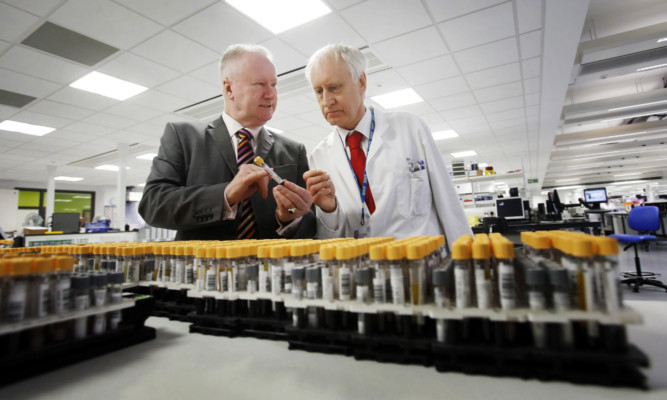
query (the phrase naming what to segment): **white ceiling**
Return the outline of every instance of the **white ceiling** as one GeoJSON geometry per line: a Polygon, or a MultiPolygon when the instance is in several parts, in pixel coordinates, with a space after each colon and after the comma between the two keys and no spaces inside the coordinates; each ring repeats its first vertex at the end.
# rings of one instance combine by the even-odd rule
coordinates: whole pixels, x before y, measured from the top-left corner
{"type": "MultiPolygon", "coordinates": [[[[146,180],[151,162],[133,158],[137,154],[156,152],[165,122],[192,119],[191,114],[206,119],[221,112],[220,89],[216,60],[228,45],[239,42],[264,43],[273,53],[280,81],[278,110],[269,124],[312,149],[331,129],[322,117],[312,92],[304,83],[302,68],[311,52],[328,43],[342,42],[362,49],[374,58],[369,73],[368,97],[412,86],[426,102],[401,108],[419,114],[433,130],[456,129],[460,137],[438,142],[439,149],[449,164],[452,152],[475,150],[478,155],[465,162],[486,162],[498,172],[523,169],[526,177],[540,180],[534,189],[558,185],[557,179],[585,178],[587,182],[609,181],[603,168],[614,164],[613,171],[646,171],[645,176],[661,176],[667,156],[661,137],[666,129],[654,126],[650,138],[632,146],[651,145],[631,153],[648,159],[626,164],[616,163],[629,144],[621,145],[621,153],[610,153],[598,163],[602,168],[586,165],[596,147],[580,145],[603,143],[622,121],[600,123],[600,107],[609,108],[618,95],[643,96],[662,87],[665,69],[629,74],[610,65],[607,79],[599,79],[604,72],[582,74],[591,63],[644,49],[648,27],[667,21],[667,3],[660,0],[592,0],[556,0],[324,0],[334,12],[309,23],[275,35],[220,0],[42,0],[38,1],[0,0],[0,89],[37,98],[21,108],[0,105],[0,118],[53,127],[57,130],[42,137],[0,131],[0,181],[46,185],[48,166],[56,166],[56,174],[85,178],[72,186],[84,188],[116,184],[116,173],[96,170],[91,167],[113,160],[119,142],[131,145],[126,182],[132,187],[146,180]],[[46,21],[120,49],[91,67],[20,44],[46,21]],[[69,83],[94,70],[146,86],[150,90],[122,102],[70,88],[69,83]]],[[[620,145],[598,145],[609,152],[620,145]]],[[[629,96],[624,104],[637,100],[629,96]]]]}

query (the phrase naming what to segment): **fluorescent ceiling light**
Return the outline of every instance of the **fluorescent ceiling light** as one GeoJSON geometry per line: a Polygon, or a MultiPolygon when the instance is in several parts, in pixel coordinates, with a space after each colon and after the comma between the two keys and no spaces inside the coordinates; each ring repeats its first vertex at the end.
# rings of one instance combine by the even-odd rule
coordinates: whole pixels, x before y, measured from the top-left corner
{"type": "Polygon", "coordinates": [[[658,38],[657,43],[659,43],[667,41],[667,37],[659,39],[658,38]]]}
{"type": "Polygon", "coordinates": [[[661,100],[663,101],[658,101],[640,104],[622,107],[614,108],[608,110],[608,112],[611,112],[625,109],[636,108],[649,105],[658,104],[667,102],[667,100],[661,100]]]}
{"type": "Polygon", "coordinates": [[[476,152],[471,150],[472,151],[466,151],[454,153],[451,153],[452,156],[456,158],[471,156],[474,156],[478,154],[476,152]]]}
{"type": "Polygon", "coordinates": [[[567,182],[578,181],[581,179],[579,178],[572,178],[568,179],[556,179],[555,182],[558,183],[567,182]]]}
{"type": "Polygon", "coordinates": [[[371,97],[371,99],[381,105],[383,108],[388,109],[402,106],[417,103],[425,101],[411,88],[408,88],[384,94],[371,97]]]}
{"type": "Polygon", "coordinates": [[[316,0],[292,0],[286,1],[264,0],[226,0],[226,2],[264,27],[273,33],[277,34],[315,19],[332,12],[322,1],[316,0]]]}
{"type": "Polygon", "coordinates": [[[625,119],[639,117],[644,116],[648,116],[658,114],[662,114],[667,113],[667,110],[658,110],[660,111],[656,111],[639,114],[629,115],[613,118],[602,120],[599,122],[606,122],[625,119]]]}
{"type": "Polygon", "coordinates": [[[148,153],[135,157],[138,159],[147,160],[151,160],[158,155],[155,153],[148,153]]]}
{"type": "MultiPolygon", "coordinates": [[[[83,178],[77,177],[62,176],[58,176],[54,178],[54,180],[65,181],[70,181],[74,182],[83,180],[83,178]]],[[[78,196],[73,196],[76,197],[78,196]]],[[[88,198],[87,196],[86,198],[88,198]]]]}
{"type": "Polygon", "coordinates": [[[56,199],[53,201],[58,202],[72,202],[72,200],[70,199],[56,199]]]}
{"type": "Polygon", "coordinates": [[[0,123],[0,130],[16,132],[37,136],[42,136],[47,134],[55,130],[55,128],[48,127],[30,124],[9,120],[5,120],[0,123]]]}
{"type": "Polygon", "coordinates": [[[647,67],[640,68],[635,71],[638,72],[639,72],[651,70],[660,68],[667,67],[667,63],[663,64],[660,64],[647,67]]]}
{"type": "Polygon", "coordinates": [[[146,183],[144,182],[142,183],[140,183],[134,186],[138,187],[145,187],[146,183]]]}
{"type": "Polygon", "coordinates": [[[571,185],[569,186],[560,186],[555,189],[559,189],[557,190],[575,189],[583,188],[586,186],[582,185],[571,185]]]}
{"type": "Polygon", "coordinates": [[[479,169],[481,169],[485,168],[489,166],[488,163],[479,163],[478,166],[479,169]]]}
{"type": "MultiPolygon", "coordinates": [[[[100,170],[115,171],[119,171],[119,167],[115,165],[110,165],[106,164],[108,165],[101,165],[94,168],[100,170]]],[[[130,167],[126,167],[126,169],[130,170],[130,167]]]]}
{"type": "Polygon", "coordinates": [[[584,140],[586,141],[597,141],[602,139],[606,140],[608,139],[625,137],[629,136],[633,136],[647,133],[647,131],[641,131],[639,132],[635,132],[617,135],[606,136],[601,138],[594,138],[584,140]]]}
{"type": "Polygon", "coordinates": [[[91,196],[89,195],[76,195],[71,198],[84,199],[90,199],[91,196]]]}
{"type": "Polygon", "coordinates": [[[457,132],[453,130],[445,130],[443,131],[433,132],[432,135],[435,141],[451,138],[457,137],[459,136],[457,132]]]}
{"type": "Polygon", "coordinates": [[[640,174],[642,174],[642,172],[634,172],[632,173],[619,174],[615,174],[612,176],[617,177],[632,176],[640,174]]]}
{"type": "Polygon", "coordinates": [[[139,85],[104,74],[93,71],[69,85],[71,87],[98,94],[118,100],[125,100],[147,90],[146,87],[139,85]]]}

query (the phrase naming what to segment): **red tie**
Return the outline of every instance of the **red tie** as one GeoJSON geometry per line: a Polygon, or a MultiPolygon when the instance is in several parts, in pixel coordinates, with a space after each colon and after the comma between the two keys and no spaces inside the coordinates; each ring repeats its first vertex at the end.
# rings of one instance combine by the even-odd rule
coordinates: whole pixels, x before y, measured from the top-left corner
{"type": "MultiPolygon", "coordinates": [[[[363,150],[360,145],[363,137],[361,133],[357,131],[355,131],[346,137],[346,141],[349,148],[350,148],[351,163],[357,179],[360,190],[362,188],[364,177],[364,172],[366,161],[366,157],[363,150]]],[[[371,214],[375,211],[375,206],[369,183],[366,193],[366,203],[371,214]]]]}

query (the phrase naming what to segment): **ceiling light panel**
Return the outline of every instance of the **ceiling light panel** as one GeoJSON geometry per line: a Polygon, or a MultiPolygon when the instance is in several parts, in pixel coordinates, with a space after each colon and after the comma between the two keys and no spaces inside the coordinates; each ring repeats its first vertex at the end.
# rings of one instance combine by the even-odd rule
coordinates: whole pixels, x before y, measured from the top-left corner
{"type": "Polygon", "coordinates": [[[411,104],[419,103],[424,101],[412,88],[408,88],[384,94],[371,97],[371,101],[372,100],[376,102],[381,106],[386,109],[394,108],[411,104]]]}
{"type": "Polygon", "coordinates": [[[98,94],[118,100],[126,100],[148,89],[143,86],[116,78],[108,75],[93,71],[69,85],[70,87],[98,94]]]}
{"type": "Polygon", "coordinates": [[[315,19],[332,11],[322,2],[318,0],[291,0],[288,2],[279,2],[272,0],[226,0],[227,3],[231,5],[275,34],[280,33],[315,19]]]}
{"type": "Polygon", "coordinates": [[[30,124],[9,120],[4,121],[0,122],[0,130],[22,133],[37,136],[42,136],[47,134],[55,130],[55,128],[48,127],[30,124]]]}

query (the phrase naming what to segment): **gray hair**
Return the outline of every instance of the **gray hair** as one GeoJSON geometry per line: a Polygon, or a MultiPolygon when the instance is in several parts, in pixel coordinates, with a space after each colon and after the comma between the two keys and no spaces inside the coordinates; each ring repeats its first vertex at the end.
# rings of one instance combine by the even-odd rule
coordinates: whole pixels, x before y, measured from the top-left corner
{"type": "Polygon", "coordinates": [[[312,85],[311,78],[312,68],[320,65],[330,56],[334,57],[334,59],[343,60],[346,64],[352,76],[353,81],[357,81],[366,70],[367,59],[362,52],[352,47],[342,44],[328,44],[315,52],[309,59],[304,72],[308,80],[312,85]]]}
{"type": "Polygon", "coordinates": [[[221,77],[221,81],[228,77],[233,77],[236,73],[236,67],[238,59],[244,54],[249,53],[257,53],[263,55],[273,62],[273,57],[270,51],[265,46],[254,44],[234,44],[227,48],[219,60],[219,66],[221,77]]]}

